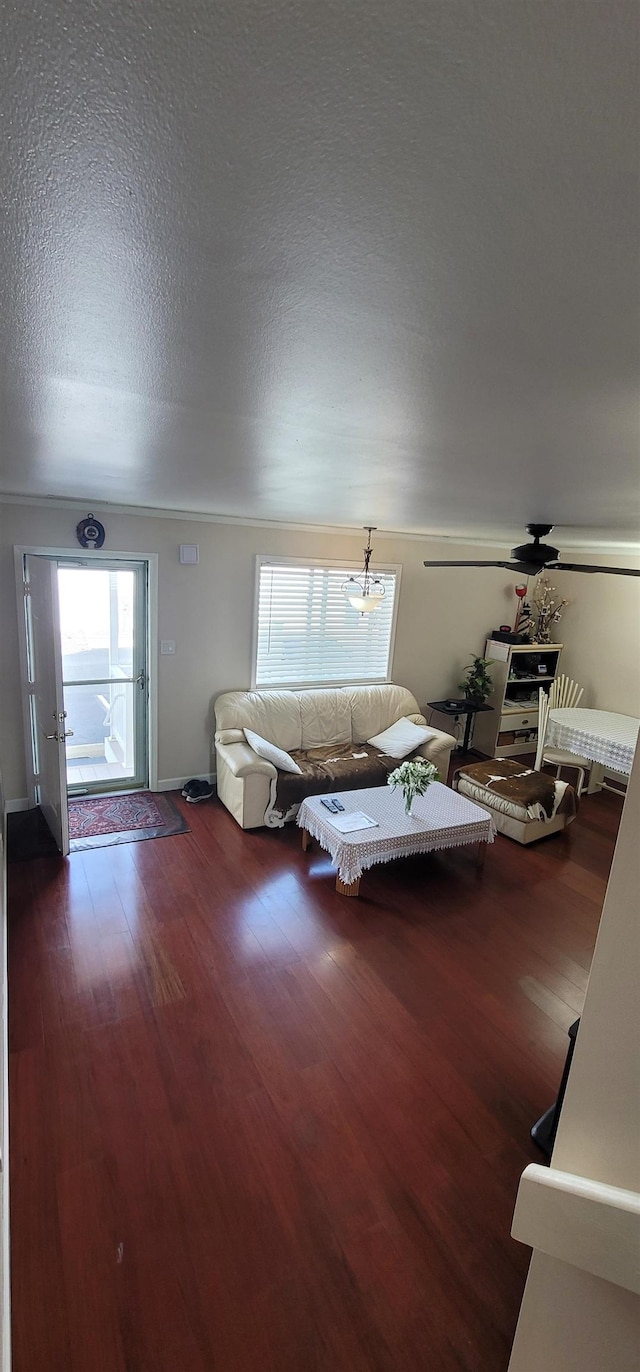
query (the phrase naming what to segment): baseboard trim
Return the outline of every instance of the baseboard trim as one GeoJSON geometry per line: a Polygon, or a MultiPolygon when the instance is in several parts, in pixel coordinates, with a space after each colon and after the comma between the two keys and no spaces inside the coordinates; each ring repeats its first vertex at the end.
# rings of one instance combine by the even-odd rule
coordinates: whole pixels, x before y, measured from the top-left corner
{"type": "MultiPolygon", "coordinates": [[[[216,777],[215,773],[188,774],[181,777],[158,780],[155,790],[164,791],[181,790],[187,781],[193,779],[204,780],[215,785],[216,777]]],[[[20,798],[12,800],[7,800],[5,807],[7,813],[19,812],[28,810],[31,806],[28,798],[20,798]]]]}
{"type": "Polygon", "coordinates": [[[156,788],[157,791],[164,791],[181,790],[187,781],[194,779],[205,781],[215,785],[216,777],[216,773],[210,773],[206,774],[188,774],[182,777],[158,780],[156,788]]]}

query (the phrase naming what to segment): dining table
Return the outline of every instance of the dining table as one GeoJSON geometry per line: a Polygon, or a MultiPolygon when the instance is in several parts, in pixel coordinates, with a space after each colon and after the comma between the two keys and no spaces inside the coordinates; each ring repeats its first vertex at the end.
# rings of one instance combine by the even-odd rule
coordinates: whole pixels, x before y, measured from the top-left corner
{"type": "Polygon", "coordinates": [[[594,764],[590,770],[588,792],[592,793],[602,787],[602,779],[605,771],[609,770],[626,776],[630,775],[640,727],[640,719],[630,715],[598,709],[597,708],[554,708],[550,710],[545,742],[551,747],[558,748],[588,759],[594,764]]]}

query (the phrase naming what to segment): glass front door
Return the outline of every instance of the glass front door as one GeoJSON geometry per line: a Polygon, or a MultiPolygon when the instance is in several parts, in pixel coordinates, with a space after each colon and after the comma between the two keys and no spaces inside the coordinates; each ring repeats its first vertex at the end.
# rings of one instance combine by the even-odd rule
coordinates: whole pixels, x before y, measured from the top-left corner
{"type": "Polygon", "coordinates": [[[58,562],[58,581],[62,659],[66,739],[67,782],[69,794],[141,788],[148,784],[147,572],[146,563],[97,561],[85,562],[67,560],[58,562]]]}

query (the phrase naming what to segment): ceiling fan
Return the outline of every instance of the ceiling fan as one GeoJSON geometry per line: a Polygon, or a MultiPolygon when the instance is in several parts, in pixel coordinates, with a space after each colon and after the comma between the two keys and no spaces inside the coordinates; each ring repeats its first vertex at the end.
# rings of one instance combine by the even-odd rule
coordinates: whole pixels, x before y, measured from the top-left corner
{"type": "Polygon", "coordinates": [[[640,570],[565,562],[559,560],[559,550],[550,545],[539,541],[551,532],[553,525],[531,523],[527,525],[527,533],[532,536],[533,542],[520,545],[512,549],[512,561],[442,561],[424,560],[425,567],[490,567],[503,568],[526,575],[536,575],[544,571],[561,570],[590,573],[604,573],[640,577],[640,570]]]}

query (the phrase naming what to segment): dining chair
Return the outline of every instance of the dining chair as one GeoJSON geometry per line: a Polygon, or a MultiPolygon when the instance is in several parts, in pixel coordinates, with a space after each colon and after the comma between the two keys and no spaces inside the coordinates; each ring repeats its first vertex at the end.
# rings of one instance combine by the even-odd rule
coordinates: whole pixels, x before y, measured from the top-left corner
{"type": "MultiPolygon", "coordinates": [[[[562,767],[574,768],[578,774],[576,792],[580,798],[585,780],[585,773],[592,765],[590,761],[567,751],[546,746],[545,739],[548,726],[550,708],[561,708],[551,702],[551,691],[548,695],[543,687],[539,687],[538,726],[538,741],[534,769],[540,772],[545,763],[556,767],[556,778],[560,777],[562,767]]],[[[581,698],[582,688],[576,687],[579,693],[577,699],[581,698]]],[[[575,687],[577,683],[569,682],[570,686],[575,687]]]]}
{"type": "Polygon", "coordinates": [[[552,683],[548,694],[549,708],[577,708],[585,690],[576,682],[562,674],[556,677],[552,683]]]}

